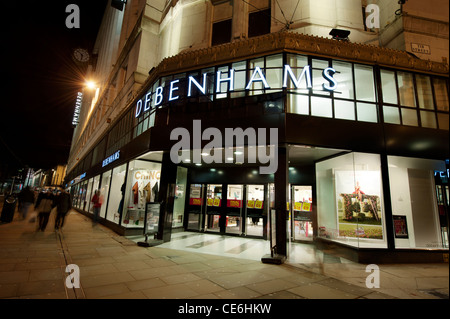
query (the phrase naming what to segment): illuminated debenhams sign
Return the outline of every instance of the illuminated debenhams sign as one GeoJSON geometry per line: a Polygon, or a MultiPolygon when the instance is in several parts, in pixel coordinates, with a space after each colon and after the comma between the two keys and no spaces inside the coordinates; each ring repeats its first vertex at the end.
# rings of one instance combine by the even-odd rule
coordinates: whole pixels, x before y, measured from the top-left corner
{"type": "Polygon", "coordinates": [[[74,113],[72,123],[72,125],[76,126],[79,122],[79,117],[81,108],[83,93],[79,92],[78,91],[77,98],[74,113]]]}
{"type": "MultiPolygon", "coordinates": [[[[145,94],[142,98],[137,101],[136,108],[135,117],[138,117],[152,108],[156,108],[164,102],[170,102],[180,99],[179,88],[180,79],[176,79],[168,83],[168,92],[164,92],[164,86],[158,86],[154,92],[150,91],[145,94]]],[[[312,89],[311,72],[311,68],[308,64],[303,68],[301,74],[297,78],[289,65],[283,66],[283,81],[282,88],[288,88],[288,80],[292,83],[294,87],[299,89],[303,78],[306,82],[306,89],[312,89]]],[[[207,73],[203,73],[199,82],[194,76],[189,76],[187,80],[187,89],[186,93],[187,97],[191,97],[195,89],[203,95],[207,95],[208,81],[207,73]]],[[[223,83],[228,83],[228,91],[234,91],[235,75],[235,70],[230,68],[228,77],[222,77],[221,71],[217,71],[215,78],[215,89],[216,93],[225,93],[221,88],[223,83]]],[[[253,72],[247,85],[244,90],[250,90],[254,83],[261,82],[265,89],[271,89],[263,72],[260,67],[256,67],[253,72]]],[[[337,71],[330,67],[323,69],[322,76],[327,82],[322,84],[323,89],[329,91],[334,91],[337,86],[337,81],[332,77],[337,71]]]]}

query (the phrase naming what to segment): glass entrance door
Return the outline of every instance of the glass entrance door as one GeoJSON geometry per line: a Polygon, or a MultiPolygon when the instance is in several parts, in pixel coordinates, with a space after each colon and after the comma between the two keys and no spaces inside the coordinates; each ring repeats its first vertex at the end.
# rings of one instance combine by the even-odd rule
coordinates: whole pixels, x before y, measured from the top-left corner
{"type": "Polygon", "coordinates": [[[245,234],[249,236],[254,236],[263,237],[263,213],[266,208],[264,205],[264,185],[246,185],[246,223],[245,234]]]}
{"type": "Polygon", "coordinates": [[[204,191],[204,186],[201,184],[191,184],[190,187],[189,204],[186,213],[188,214],[187,219],[188,217],[187,228],[189,230],[200,231],[202,216],[203,197],[204,191]]]}
{"type": "Polygon", "coordinates": [[[206,207],[205,230],[210,231],[216,232],[220,232],[220,217],[222,201],[222,184],[208,184],[206,187],[206,207]]]}
{"type": "Polygon", "coordinates": [[[291,189],[292,192],[291,197],[291,204],[293,215],[292,221],[293,223],[293,240],[309,241],[313,240],[312,208],[312,186],[292,186],[291,189]]]}
{"type": "Polygon", "coordinates": [[[225,232],[235,234],[242,234],[242,218],[243,196],[243,185],[228,185],[227,190],[227,198],[226,217],[226,221],[225,232]]]}

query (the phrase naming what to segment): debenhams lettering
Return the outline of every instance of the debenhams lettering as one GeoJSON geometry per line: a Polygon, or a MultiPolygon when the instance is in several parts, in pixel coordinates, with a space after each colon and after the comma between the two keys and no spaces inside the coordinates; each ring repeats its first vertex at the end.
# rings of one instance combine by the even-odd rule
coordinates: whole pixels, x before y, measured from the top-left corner
{"type": "MultiPolygon", "coordinates": [[[[155,108],[163,103],[164,96],[163,87],[159,85],[154,92],[148,91],[136,104],[136,108],[135,117],[138,117],[152,108],[152,103],[155,108]]],[[[283,89],[288,86],[289,78],[296,88],[300,88],[300,84],[303,78],[305,78],[306,84],[306,88],[312,89],[311,72],[311,68],[308,64],[303,68],[299,77],[297,79],[289,65],[285,65],[283,69],[283,89]]],[[[188,76],[187,87],[187,97],[192,97],[193,86],[204,95],[206,94],[207,82],[207,73],[203,73],[201,83],[196,80],[193,76],[188,76]]],[[[230,68],[229,77],[222,78],[221,71],[217,71],[215,81],[216,93],[221,93],[221,83],[229,82],[229,91],[234,91],[234,84],[235,70],[230,68]]],[[[333,76],[337,71],[330,67],[323,69],[322,76],[329,83],[322,83],[322,89],[329,91],[333,91],[337,88],[337,83],[333,76]]],[[[254,82],[261,82],[265,89],[271,89],[260,67],[256,67],[253,72],[251,77],[245,89],[249,90],[254,82]]],[[[178,94],[180,79],[175,79],[169,83],[169,91],[167,97],[169,103],[180,98],[178,94]]]]}

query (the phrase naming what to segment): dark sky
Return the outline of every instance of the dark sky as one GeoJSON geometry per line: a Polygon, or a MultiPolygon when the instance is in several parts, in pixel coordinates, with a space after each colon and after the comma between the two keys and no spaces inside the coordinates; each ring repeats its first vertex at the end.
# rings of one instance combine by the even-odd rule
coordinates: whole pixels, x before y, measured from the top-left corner
{"type": "Polygon", "coordinates": [[[49,0],[36,1],[26,0],[24,1],[3,1],[1,11],[1,28],[2,32],[1,47],[2,75],[0,109],[0,180],[5,177],[7,171],[14,173],[15,167],[50,168],[67,162],[73,130],[72,120],[77,94],[84,82],[85,67],[75,64],[71,56],[74,49],[80,47],[92,50],[107,2],[106,0],[49,0]],[[66,18],[71,14],[66,12],[66,7],[70,4],[77,4],[80,10],[80,28],[66,28],[66,18]]]}

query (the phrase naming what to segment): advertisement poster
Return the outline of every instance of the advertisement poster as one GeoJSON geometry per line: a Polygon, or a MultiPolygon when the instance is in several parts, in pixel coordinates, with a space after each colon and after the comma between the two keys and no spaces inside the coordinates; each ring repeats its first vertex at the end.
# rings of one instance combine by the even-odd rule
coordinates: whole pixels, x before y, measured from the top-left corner
{"type": "Polygon", "coordinates": [[[407,239],[408,237],[408,231],[407,227],[406,216],[394,215],[393,214],[393,218],[395,233],[395,238],[403,238],[407,239]]]}
{"type": "Polygon", "coordinates": [[[337,216],[338,232],[341,237],[377,239],[383,239],[382,213],[381,208],[381,177],[379,171],[342,171],[336,170],[335,174],[337,210],[337,216]]]}

